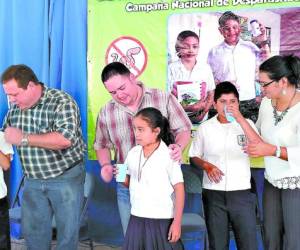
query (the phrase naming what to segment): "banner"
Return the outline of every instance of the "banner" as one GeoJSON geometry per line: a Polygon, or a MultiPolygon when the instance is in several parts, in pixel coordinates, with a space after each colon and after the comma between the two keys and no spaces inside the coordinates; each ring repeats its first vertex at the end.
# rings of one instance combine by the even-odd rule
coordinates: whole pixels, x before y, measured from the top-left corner
{"type": "MultiPolygon", "coordinates": [[[[200,45],[197,59],[198,63],[206,63],[209,50],[221,42],[223,38],[218,30],[218,19],[224,11],[231,10],[241,18],[243,31],[242,33],[243,39],[251,39],[250,29],[252,20],[257,20],[265,25],[270,42],[272,56],[282,52],[283,33],[287,34],[286,30],[291,28],[290,24],[284,24],[281,20],[292,20],[286,16],[298,14],[294,18],[299,19],[300,11],[300,1],[274,0],[213,0],[191,1],[144,1],[140,0],[130,1],[111,1],[89,0],[88,5],[88,155],[89,159],[96,159],[95,153],[93,149],[93,143],[95,135],[95,128],[97,116],[100,109],[111,98],[101,82],[101,71],[106,64],[115,61],[123,62],[137,78],[147,86],[167,90],[168,82],[167,70],[170,63],[179,60],[175,49],[176,37],[182,30],[191,30],[200,36],[200,45]]],[[[293,36],[293,49],[295,53],[299,48],[299,33],[293,36]]],[[[285,48],[289,47],[285,43],[285,48]]]]}

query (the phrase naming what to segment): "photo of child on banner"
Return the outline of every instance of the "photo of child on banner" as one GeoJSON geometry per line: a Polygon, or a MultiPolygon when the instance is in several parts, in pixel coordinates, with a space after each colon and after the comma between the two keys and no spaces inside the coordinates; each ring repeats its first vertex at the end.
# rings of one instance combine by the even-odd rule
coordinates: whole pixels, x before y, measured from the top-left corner
{"type": "Polygon", "coordinates": [[[175,49],[179,60],[173,62],[168,65],[168,91],[172,92],[177,98],[180,103],[183,107],[193,124],[198,124],[207,119],[207,114],[212,104],[213,91],[215,87],[212,72],[208,65],[198,63],[197,58],[199,50],[199,36],[194,32],[190,30],[184,30],[178,34],[175,45],[175,49]]]}

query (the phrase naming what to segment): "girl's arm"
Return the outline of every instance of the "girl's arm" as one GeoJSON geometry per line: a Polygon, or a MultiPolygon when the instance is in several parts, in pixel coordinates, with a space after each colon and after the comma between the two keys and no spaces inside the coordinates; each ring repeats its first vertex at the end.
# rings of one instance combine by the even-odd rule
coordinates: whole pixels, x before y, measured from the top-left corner
{"type": "Polygon", "coordinates": [[[8,155],[4,154],[0,149],[0,167],[4,170],[8,170],[10,167],[10,161],[11,157],[10,154],[6,154],[8,155]]]}
{"type": "Polygon", "coordinates": [[[178,183],[173,186],[175,193],[175,204],[174,219],[170,227],[168,235],[168,240],[173,243],[179,240],[179,239],[181,235],[181,228],[182,216],[183,212],[185,195],[184,190],[184,185],[181,181],[180,183],[178,183]]]}

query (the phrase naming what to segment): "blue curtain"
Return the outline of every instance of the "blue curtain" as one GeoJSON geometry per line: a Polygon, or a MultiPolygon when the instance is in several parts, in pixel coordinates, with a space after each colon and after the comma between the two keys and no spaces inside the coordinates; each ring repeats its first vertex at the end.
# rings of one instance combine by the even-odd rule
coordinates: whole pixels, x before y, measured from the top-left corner
{"type": "MultiPolygon", "coordinates": [[[[0,74],[11,64],[25,64],[32,68],[40,80],[48,86],[64,90],[73,96],[77,102],[81,112],[83,133],[86,139],[87,130],[86,117],[87,97],[86,98],[87,89],[86,54],[87,48],[86,36],[87,30],[86,14],[87,7],[86,0],[29,0],[25,1],[19,0],[11,0],[9,1],[0,1],[0,74]]],[[[10,196],[13,197],[16,191],[16,187],[22,174],[20,163],[16,153],[11,167],[10,182],[10,196]]],[[[3,119],[7,111],[7,100],[2,87],[0,89],[0,121],[2,126],[3,119]]],[[[12,235],[18,238],[19,228],[12,228],[12,235]]]]}

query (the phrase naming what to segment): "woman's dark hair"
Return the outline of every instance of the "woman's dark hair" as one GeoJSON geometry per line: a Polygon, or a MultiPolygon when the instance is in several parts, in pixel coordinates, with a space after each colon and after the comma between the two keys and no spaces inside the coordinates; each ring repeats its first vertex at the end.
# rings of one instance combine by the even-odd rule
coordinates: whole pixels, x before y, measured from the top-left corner
{"type": "Polygon", "coordinates": [[[180,50],[182,46],[183,41],[187,38],[189,37],[193,37],[197,39],[199,43],[199,37],[195,32],[188,30],[184,30],[186,31],[183,31],[178,34],[176,42],[175,47],[176,52],[179,58],[181,57],[180,52],[180,50]]]}
{"type": "Polygon", "coordinates": [[[235,86],[235,85],[230,82],[226,81],[222,82],[221,82],[216,86],[214,94],[214,102],[218,102],[216,101],[220,98],[222,94],[230,94],[230,93],[234,94],[234,95],[239,101],[239,94],[235,86]]]}
{"type": "Polygon", "coordinates": [[[157,109],[152,107],[148,107],[141,110],[135,115],[135,117],[139,117],[148,123],[150,127],[154,129],[158,127],[160,128],[160,132],[158,136],[159,139],[163,140],[166,144],[167,145],[169,145],[175,142],[175,138],[170,129],[169,123],[166,117],[163,116],[161,112],[157,109]]]}
{"type": "Polygon", "coordinates": [[[297,89],[300,79],[300,58],[296,56],[292,55],[288,55],[282,56],[278,55],[270,58],[264,62],[260,65],[259,70],[261,72],[265,72],[271,80],[279,81],[282,77],[286,77],[291,85],[295,85],[297,89]]]}

